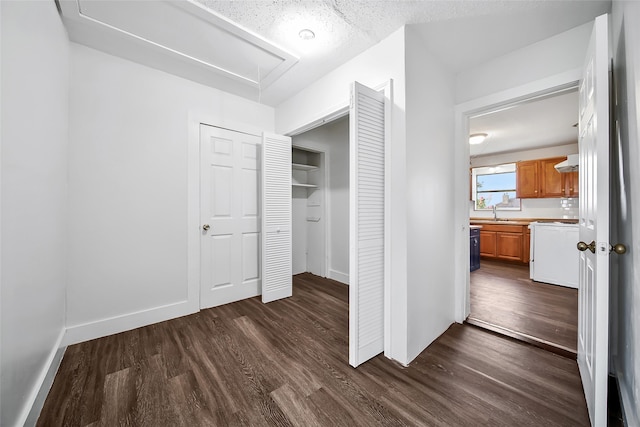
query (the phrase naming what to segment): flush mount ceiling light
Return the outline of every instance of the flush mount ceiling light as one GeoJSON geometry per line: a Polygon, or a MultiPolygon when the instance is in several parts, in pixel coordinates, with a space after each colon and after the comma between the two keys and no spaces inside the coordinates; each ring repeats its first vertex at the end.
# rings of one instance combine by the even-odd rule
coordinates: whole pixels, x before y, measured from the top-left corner
{"type": "Polygon", "coordinates": [[[312,30],[308,29],[303,29],[298,32],[299,37],[303,40],[311,40],[315,38],[315,34],[312,30]]]}
{"type": "Polygon", "coordinates": [[[486,133],[474,133],[476,134],[471,134],[469,137],[469,144],[474,145],[482,143],[488,136],[488,134],[486,133]]]}

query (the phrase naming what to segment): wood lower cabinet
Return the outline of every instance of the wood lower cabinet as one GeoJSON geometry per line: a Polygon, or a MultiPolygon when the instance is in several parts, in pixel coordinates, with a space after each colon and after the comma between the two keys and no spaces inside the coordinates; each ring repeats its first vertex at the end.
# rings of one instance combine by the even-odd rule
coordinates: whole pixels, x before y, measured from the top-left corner
{"type": "Polygon", "coordinates": [[[529,263],[530,259],[530,230],[527,225],[526,230],[526,232],[523,232],[523,250],[522,248],[523,254],[522,261],[525,263],[529,263]]]}
{"type": "Polygon", "coordinates": [[[480,231],[480,257],[529,263],[528,242],[527,233],[528,229],[526,225],[512,225],[490,224],[481,223],[483,228],[480,231]]]}
{"type": "Polygon", "coordinates": [[[480,230],[480,257],[497,257],[496,244],[496,231],[488,231],[480,230]]]}
{"type": "Polygon", "coordinates": [[[522,261],[522,254],[523,238],[522,233],[514,233],[496,232],[496,242],[497,258],[506,259],[516,261],[522,261]]]}

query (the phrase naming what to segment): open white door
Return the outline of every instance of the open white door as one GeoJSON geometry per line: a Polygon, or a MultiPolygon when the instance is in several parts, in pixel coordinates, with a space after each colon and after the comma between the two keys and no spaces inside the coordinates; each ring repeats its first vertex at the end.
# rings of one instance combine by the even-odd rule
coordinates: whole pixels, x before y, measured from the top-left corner
{"type": "Polygon", "coordinates": [[[263,236],[261,256],[262,284],[262,301],[265,303],[291,296],[292,292],[292,244],[291,191],[291,138],[282,136],[264,133],[262,143],[262,230],[263,236]]]}
{"type": "Polygon", "coordinates": [[[587,53],[579,95],[580,204],[579,211],[579,232],[580,244],[579,279],[578,364],[592,426],[605,426],[607,421],[608,335],[609,303],[609,256],[610,252],[609,237],[609,66],[608,15],[596,18],[587,53]]]}
{"type": "Polygon", "coordinates": [[[383,351],[384,347],[384,287],[385,185],[385,99],[383,94],[354,82],[351,89],[350,124],[350,213],[349,312],[349,363],[355,367],[383,351]]]}

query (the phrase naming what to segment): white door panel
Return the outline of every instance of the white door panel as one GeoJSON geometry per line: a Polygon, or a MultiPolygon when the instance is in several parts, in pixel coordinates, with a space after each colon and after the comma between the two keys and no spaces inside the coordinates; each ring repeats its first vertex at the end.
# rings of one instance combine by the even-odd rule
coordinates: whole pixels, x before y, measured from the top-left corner
{"type": "Polygon", "coordinates": [[[385,96],[356,82],[352,85],[350,117],[350,235],[349,282],[349,363],[355,367],[380,353],[384,350],[384,284],[385,230],[384,226],[385,212],[385,96]]]}
{"type": "Polygon", "coordinates": [[[258,266],[260,245],[259,202],[259,156],[261,140],[256,136],[214,127],[202,125],[200,150],[201,162],[201,224],[210,226],[208,230],[202,230],[201,251],[201,308],[211,307],[255,296],[260,294],[261,284],[258,266]]]}
{"type": "Polygon", "coordinates": [[[262,225],[263,235],[261,272],[263,280],[262,299],[264,303],[292,296],[292,225],[291,150],[291,138],[283,136],[264,134],[262,140],[263,151],[262,160],[262,225]]]}
{"type": "Polygon", "coordinates": [[[583,247],[579,259],[579,275],[578,364],[592,426],[607,425],[607,415],[609,284],[609,76],[608,15],[596,18],[583,70],[583,78],[580,85],[579,100],[580,202],[579,235],[580,241],[589,244],[593,242],[592,250],[583,247]]]}

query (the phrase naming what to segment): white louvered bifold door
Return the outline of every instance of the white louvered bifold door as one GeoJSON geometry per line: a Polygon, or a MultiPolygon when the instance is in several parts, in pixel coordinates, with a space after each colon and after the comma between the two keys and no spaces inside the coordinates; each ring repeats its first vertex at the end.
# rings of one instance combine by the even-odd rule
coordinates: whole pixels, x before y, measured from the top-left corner
{"type": "Polygon", "coordinates": [[[350,216],[349,351],[349,363],[355,367],[383,351],[384,347],[384,274],[385,164],[385,112],[384,95],[354,81],[351,92],[350,125],[350,216]]]}
{"type": "Polygon", "coordinates": [[[263,134],[262,151],[262,234],[263,238],[261,267],[262,271],[262,301],[265,303],[291,296],[292,292],[292,265],[291,170],[291,138],[282,136],[269,134],[263,134]]]}

